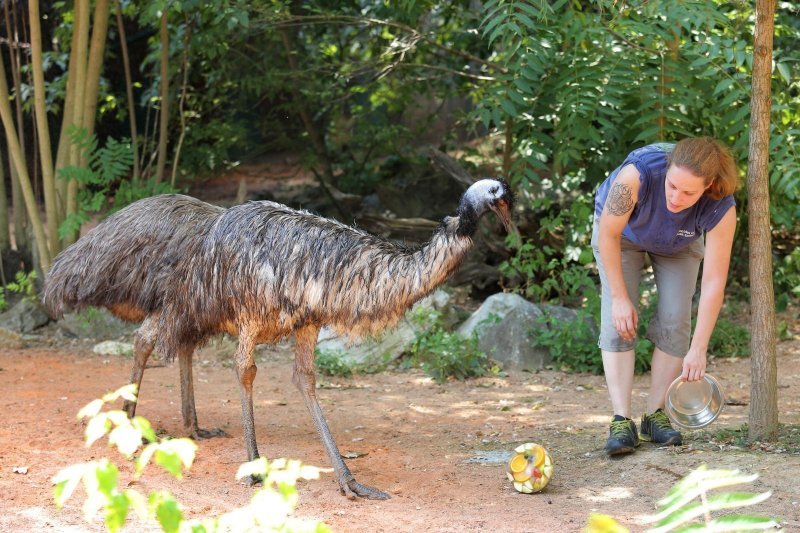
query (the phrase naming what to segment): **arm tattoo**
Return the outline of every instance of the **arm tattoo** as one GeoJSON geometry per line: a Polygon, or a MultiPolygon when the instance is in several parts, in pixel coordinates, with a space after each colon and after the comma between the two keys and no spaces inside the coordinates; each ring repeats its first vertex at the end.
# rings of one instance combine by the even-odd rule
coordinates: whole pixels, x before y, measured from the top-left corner
{"type": "Polygon", "coordinates": [[[619,216],[625,215],[627,213],[632,209],[634,205],[631,188],[627,185],[622,183],[616,183],[613,186],[607,198],[606,205],[609,214],[619,216]]]}

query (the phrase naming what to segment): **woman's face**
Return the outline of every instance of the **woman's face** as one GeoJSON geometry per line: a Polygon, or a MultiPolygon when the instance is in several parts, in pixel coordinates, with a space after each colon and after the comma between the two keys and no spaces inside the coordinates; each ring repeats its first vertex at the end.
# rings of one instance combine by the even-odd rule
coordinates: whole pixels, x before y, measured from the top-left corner
{"type": "Polygon", "coordinates": [[[670,212],[677,213],[691,207],[698,202],[704,192],[708,187],[705,183],[705,179],[697,176],[683,168],[672,164],[667,171],[665,182],[665,187],[666,207],[670,212]]]}

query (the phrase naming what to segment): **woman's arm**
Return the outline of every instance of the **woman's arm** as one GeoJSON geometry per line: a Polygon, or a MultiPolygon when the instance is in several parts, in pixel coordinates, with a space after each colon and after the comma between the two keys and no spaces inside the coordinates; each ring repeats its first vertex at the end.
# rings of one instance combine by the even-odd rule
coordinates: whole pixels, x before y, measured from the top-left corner
{"type": "Polygon", "coordinates": [[[615,328],[623,339],[630,340],[635,338],[638,321],[638,315],[627,291],[622,271],[621,248],[622,232],[629,220],[633,209],[637,201],[641,175],[634,165],[627,165],[620,171],[610,189],[599,223],[598,247],[605,271],[612,299],[612,318],[615,328]]]}
{"type": "Polygon", "coordinates": [[[703,264],[703,271],[697,320],[689,351],[684,359],[683,366],[682,378],[689,381],[701,380],[705,374],[707,359],[707,348],[723,302],[730,260],[732,244],[736,225],[736,207],[732,207],[715,227],[706,234],[705,250],[703,264]]]}

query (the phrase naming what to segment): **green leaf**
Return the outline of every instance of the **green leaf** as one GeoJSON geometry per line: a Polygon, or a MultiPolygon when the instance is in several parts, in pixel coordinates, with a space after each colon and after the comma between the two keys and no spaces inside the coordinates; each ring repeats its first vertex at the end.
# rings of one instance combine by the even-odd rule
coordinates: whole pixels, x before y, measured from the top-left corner
{"type": "Polygon", "coordinates": [[[791,85],[792,82],[791,77],[791,72],[787,64],[783,62],[780,62],[776,64],[777,69],[784,81],[787,85],[791,85]]]}
{"type": "Polygon", "coordinates": [[[125,524],[129,508],[129,503],[126,493],[112,495],[105,507],[105,523],[109,531],[114,533],[120,530],[125,524]]]}
{"type": "Polygon", "coordinates": [[[89,420],[85,430],[85,439],[87,447],[91,446],[95,441],[103,437],[111,428],[111,424],[108,419],[107,414],[103,413],[100,413],[89,420]]]}
{"type": "Polygon", "coordinates": [[[62,469],[51,479],[54,485],[54,500],[57,507],[61,508],[70,497],[88,469],[93,469],[95,464],[82,464],[72,465],[62,469]]]}
{"type": "Polygon", "coordinates": [[[178,454],[173,451],[159,448],[155,452],[155,462],[179,480],[182,476],[182,463],[178,454]]]}
{"type": "Polygon", "coordinates": [[[708,530],[716,532],[734,532],[760,530],[765,530],[779,527],[779,522],[775,519],[764,517],[748,515],[725,515],[712,520],[708,525],[708,530]]]}
{"type": "Polygon", "coordinates": [[[82,408],[78,413],[77,418],[79,419],[86,418],[90,418],[95,416],[99,413],[105,403],[100,399],[96,399],[91,402],[82,408]]]}
{"type": "Polygon", "coordinates": [[[184,518],[184,516],[175,498],[169,493],[165,491],[160,491],[157,495],[155,499],[151,498],[151,507],[154,507],[156,517],[164,532],[169,533],[174,533],[180,531],[180,526],[184,518]]]}
{"type": "Polygon", "coordinates": [[[137,429],[146,440],[151,443],[155,442],[158,440],[156,435],[150,423],[146,418],[139,416],[135,416],[132,422],[133,426],[137,429]]]}
{"type": "Polygon", "coordinates": [[[242,464],[237,470],[236,479],[240,479],[251,476],[266,477],[269,471],[270,465],[266,458],[260,457],[252,461],[242,464]]]}
{"type": "Polygon", "coordinates": [[[117,490],[118,476],[118,469],[114,464],[104,458],[98,464],[95,470],[95,475],[98,483],[97,487],[100,492],[108,497],[109,497],[117,490]]]}

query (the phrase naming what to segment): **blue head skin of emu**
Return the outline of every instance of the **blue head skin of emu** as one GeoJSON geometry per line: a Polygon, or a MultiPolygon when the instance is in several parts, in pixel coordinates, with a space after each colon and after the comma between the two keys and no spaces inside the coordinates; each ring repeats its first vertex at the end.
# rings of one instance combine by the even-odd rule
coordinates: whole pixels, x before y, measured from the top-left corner
{"type": "Polygon", "coordinates": [[[511,222],[510,215],[514,201],[514,196],[507,182],[503,180],[490,178],[477,181],[465,192],[461,199],[457,214],[460,220],[458,231],[458,236],[472,236],[477,229],[480,218],[489,211],[493,211],[498,217],[507,231],[511,231],[511,222]]]}

